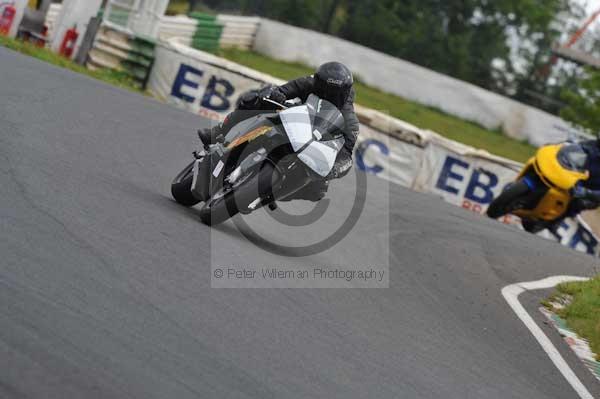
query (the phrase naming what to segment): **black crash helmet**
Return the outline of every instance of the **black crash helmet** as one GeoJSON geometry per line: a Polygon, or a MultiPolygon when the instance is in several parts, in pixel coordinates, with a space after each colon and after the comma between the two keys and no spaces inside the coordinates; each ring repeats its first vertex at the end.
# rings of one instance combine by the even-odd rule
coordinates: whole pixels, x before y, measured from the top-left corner
{"type": "Polygon", "coordinates": [[[315,89],[315,94],[320,97],[332,103],[338,108],[342,108],[351,92],[353,81],[352,73],[344,64],[337,62],[328,62],[320,66],[314,75],[315,89]]]}

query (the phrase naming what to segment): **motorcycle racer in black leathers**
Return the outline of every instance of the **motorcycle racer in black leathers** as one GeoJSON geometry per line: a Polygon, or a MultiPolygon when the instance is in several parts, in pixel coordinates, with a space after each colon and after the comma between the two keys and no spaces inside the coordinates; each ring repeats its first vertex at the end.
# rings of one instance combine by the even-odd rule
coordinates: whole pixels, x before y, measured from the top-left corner
{"type": "Polygon", "coordinates": [[[344,146],[338,154],[334,167],[328,176],[321,180],[317,180],[295,193],[293,198],[286,199],[302,199],[316,202],[323,198],[327,192],[329,180],[344,177],[352,167],[352,155],[359,131],[359,122],[354,110],[354,99],[353,78],[349,69],[344,65],[338,62],[329,62],[320,66],[314,75],[299,78],[291,81],[281,86],[268,86],[259,90],[250,91],[240,97],[237,109],[227,116],[223,123],[213,128],[199,131],[199,137],[205,145],[216,142],[222,137],[235,125],[251,116],[271,108],[271,104],[266,103],[261,99],[266,98],[279,103],[283,103],[287,100],[292,100],[298,98],[303,104],[311,93],[332,103],[340,110],[344,118],[345,125],[343,131],[345,142],[344,146]]]}

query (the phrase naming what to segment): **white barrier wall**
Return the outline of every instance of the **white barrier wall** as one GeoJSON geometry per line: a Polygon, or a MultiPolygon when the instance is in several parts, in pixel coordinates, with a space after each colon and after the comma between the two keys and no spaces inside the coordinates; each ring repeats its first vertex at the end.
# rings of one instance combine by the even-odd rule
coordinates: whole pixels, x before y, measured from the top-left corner
{"type": "Polygon", "coordinates": [[[501,127],[509,136],[519,139],[524,139],[537,146],[552,142],[562,141],[577,133],[567,122],[555,116],[470,84],[351,42],[317,32],[295,27],[270,20],[262,19],[254,43],[254,50],[271,57],[281,60],[303,63],[315,67],[325,62],[335,60],[345,63],[364,83],[390,93],[424,104],[438,108],[450,114],[475,122],[492,129],[501,127]]]}
{"type": "MultiPolygon", "coordinates": [[[[357,168],[409,188],[438,196],[448,202],[482,215],[494,197],[498,195],[506,184],[514,179],[522,165],[444,138],[433,132],[422,130],[409,124],[371,110],[357,107],[358,118],[363,122],[355,151],[355,163],[357,168]]],[[[214,119],[221,119],[233,110],[237,97],[247,90],[258,88],[266,83],[281,84],[282,81],[207,53],[189,48],[175,38],[157,47],[155,66],[150,78],[149,87],[154,94],[167,102],[200,115],[214,119]]],[[[543,232],[545,237],[554,239],[569,247],[588,253],[596,253],[598,240],[584,223],[578,219],[565,221],[555,232],[543,232]]],[[[503,219],[504,223],[518,224],[518,217],[508,216],[503,219]]]]}
{"type": "Polygon", "coordinates": [[[98,14],[102,0],[64,0],[56,19],[53,23],[53,35],[51,41],[51,48],[54,52],[58,52],[68,29],[75,27],[79,35],[73,53],[74,57],[77,53],[85,35],[90,19],[98,14]]]}
{"type": "Polygon", "coordinates": [[[60,3],[52,3],[48,9],[45,18],[45,24],[47,28],[47,37],[49,41],[52,41],[54,33],[56,29],[56,22],[60,13],[62,6],[60,3]]]}
{"type": "Polygon", "coordinates": [[[165,43],[161,43],[156,47],[155,60],[148,87],[158,98],[194,113],[216,121],[221,120],[234,109],[237,100],[240,94],[263,85],[269,81],[279,85],[284,82],[270,76],[225,60],[208,53],[188,47],[182,39],[174,38],[165,43]]]}

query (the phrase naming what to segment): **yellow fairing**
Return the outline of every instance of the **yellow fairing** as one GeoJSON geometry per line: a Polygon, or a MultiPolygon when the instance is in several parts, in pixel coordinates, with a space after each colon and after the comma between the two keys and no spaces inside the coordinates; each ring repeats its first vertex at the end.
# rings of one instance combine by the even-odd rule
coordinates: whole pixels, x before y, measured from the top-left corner
{"type": "Polygon", "coordinates": [[[547,185],[551,187],[553,186],[563,190],[568,190],[576,185],[576,183],[581,180],[585,180],[589,177],[587,172],[579,172],[566,169],[559,163],[557,156],[562,146],[563,145],[551,145],[540,148],[537,152],[535,159],[534,166],[538,174],[547,185]]]}
{"type": "Polygon", "coordinates": [[[549,189],[534,209],[528,210],[524,209],[515,211],[514,214],[520,217],[528,219],[549,221],[557,219],[565,213],[570,202],[571,198],[569,191],[579,180],[587,180],[590,175],[586,172],[579,172],[570,170],[563,167],[558,160],[557,155],[562,145],[554,145],[544,146],[537,151],[536,156],[529,160],[521,172],[518,179],[522,178],[525,173],[529,168],[533,167],[536,173],[549,189]]]}
{"type": "Polygon", "coordinates": [[[514,214],[522,218],[537,220],[551,221],[556,219],[566,212],[569,203],[571,199],[568,191],[558,190],[554,188],[550,188],[534,209],[523,209],[515,211],[514,214]]]}

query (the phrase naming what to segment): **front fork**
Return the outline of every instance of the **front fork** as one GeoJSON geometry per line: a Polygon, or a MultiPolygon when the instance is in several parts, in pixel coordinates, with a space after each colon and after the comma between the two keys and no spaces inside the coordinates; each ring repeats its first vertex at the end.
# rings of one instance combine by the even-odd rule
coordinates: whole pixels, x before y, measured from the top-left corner
{"type": "Polygon", "coordinates": [[[235,186],[237,181],[250,173],[255,169],[260,167],[265,162],[269,162],[267,158],[267,151],[262,147],[249,154],[232,170],[233,166],[229,167],[231,151],[227,149],[222,145],[218,143],[210,146],[208,152],[203,150],[194,152],[193,178],[191,190],[195,197],[203,201],[207,201],[216,193],[228,186],[235,186]]]}
{"type": "Polygon", "coordinates": [[[203,150],[193,152],[195,160],[193,166],[193,178],[191,188],[192,195],[202,201],[207,201],[210,196],[210,186],[208,178],[209,170],[209,163],[207,158],[208,154],[203,150]]]}

